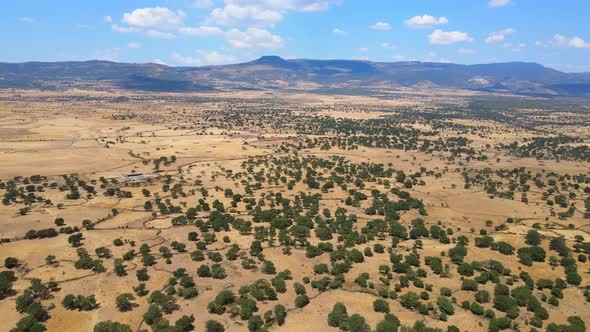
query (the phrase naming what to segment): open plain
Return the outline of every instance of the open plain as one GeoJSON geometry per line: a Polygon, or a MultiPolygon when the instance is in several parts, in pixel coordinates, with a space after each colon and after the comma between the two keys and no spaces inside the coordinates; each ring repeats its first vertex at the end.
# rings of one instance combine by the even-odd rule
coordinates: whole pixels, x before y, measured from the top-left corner
{"type": "Polygon", "coordinates": [[[43,325],[49,331],[259,331],[340,331],[378,331],[439,329],[444,331],[519,330],[583,331],[590,322],[590,133],[590,107],[576,99],[565,105],[549,99],[507,96],[486,97],[469,91],[440,91],[431,95],[401,90],[385,96],[256,91],[178,94],[72,90],[64,92],[6,90],[0,91],[0,243],[0,311],[3,331],[26,323],[43,325]]]}

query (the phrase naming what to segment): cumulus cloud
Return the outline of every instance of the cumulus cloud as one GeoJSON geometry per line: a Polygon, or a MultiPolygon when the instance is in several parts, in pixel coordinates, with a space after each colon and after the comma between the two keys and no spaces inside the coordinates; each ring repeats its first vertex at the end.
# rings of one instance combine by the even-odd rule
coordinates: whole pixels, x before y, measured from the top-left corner
{"type": "Polygon", "coordinates": [[[441,17],[437,18],[430,15],[424,15],[420,16],[415,16],[409,19],[404,22],[408,27],[416,29],[425,28],[430,28],[437,25],[443,25],[448,23],[448,19],[445,17],[441,17]]]}
{"type": "Polygon", "coordinates": [[[136,42],[129,42],[127,46],[129,47],[127,48],[133,49],[137,49],[141,48],[141,44],[136,42]]]}
{"type": "MultiPolygon", "coordinates": [[[[151,8],[142,8],[136,9],[129,13],[125,13],[121,21],[125,25],[111,24],[112,31],[123,33],[142,33],[151,38],[164,39],[173,39],[177,37],[173,32],[183,27],[185,14],[183,11],[173,11],[167,8],[161,7],[155,7],[151,8]]],[[[105,21],[113,21],[110,17],[105,21]]]]}
{"type": "Polygon", "coordinates": [[[331,5],[342,3],[341,0],[225,0],[226,4],[234,4],[242,6],[254,6],[282,11],[311,12],[318,12],[328,10],[331,5]]]}
{"type": "Polygon", "coordinates": [[[364,47],[360,48],[359,47],[359,51],[363,53],[367,53],[369,50],[368,48],[364,47]]]}
{"type": "Polygon", "coordinates": [[[283,20],[284,16],[290,12],[318,12],[327,10],[333,4],[340,3],[340,0],[238,0],[226,0],[223,7],[213,9],[209,16],[209,22],[222,25],[233,26],[256,26],[260,27],[271,26],[283,20]]]}
{"type": "Polygon", "coordinates": [[[508,28],[503,30],[490,33],[486,39],[485,42],[489,44],[499,43],[504,41],[506,36],[512,34],[516,32],[516,30],[511,28],[508,28]]]}
{"type": "Polygon", "coordinates": [[[332,28],[332,33],[337,34],[335,35],[346,36],[348,33],[347,32],[343,30],[338,28],[334,28],[333,30],[332,28]]]}
{"type": "Polygon", "coordinates": [[[161,59],[159,58],[155,58],[152,60],[152,64],[153,63],[161,65],[167,65],[167,63],[161,59]]]}
{"type": "Polygon", "coordinates": [[[570,47],[579,48],[590,48],[590,43],[588,43],[581,38],[579,37],[574,37],[569,40],[568,44],[570,47]]]}
{"type": "Polygon", "coordinates": [[[590,48],[590,44],[583,39],[579,37],[575,36],[571,37],[564,36],[560,34],[555,34],[551,40],[547,41],[539,41],[535,44],[538,46],[547,47],[568,47],[573,48],[586,49],[590,48]]]}
{"type": "Polygon", "coordinates": [[[491,0],[488,2],[488,6],[492,8],[496,8],[503,7],[509,4],[511,0],[491,0]]]}
{"type": "Polygon", "coordinates": [[[185,35],[190,36],[200,36],[198,37],[211,36],[221,35],[224,33],[223,32],[220,28],[212,26],[201,26],[197,27],[183,27],[179,29],[179,32],[185,35]]]}
{"type": "Polygon", "coordinates": [[[112,23],[113,21],[112,17],[110,16],[104,16],[103,19],[106,23],[112,23]]]}
{"type": "Polygon", "coordinates": [[[283,15],[278,11],[255,6],[241,6],[233,4],[228,4],[222,8],[217,8],[212,11],[210,15],[210,21],[217,24],[232,26],[235,25],[247,25],[264,26],[273,25],[283,20],[283,15]]]}
{"type": "Polygon", "coordinates": [[[136,9],[130,13],[124,13],[122,21],[130,26],[140,28],[165,29],[170,29],[182,26],[185,15],[184,11],[178,10],[176,12],[164,7],[155,7],[151,8],[140,8],[136,9]]]}
{"type": "Polygon", "coordinates": [[[380,21],[376,23],[368,27],[375,30],[380,30],[384,31],[387,30],[391,30],[391,26],[389,23],[380,21]]]}
{"type": "Polygon", "coordinates": [[[264,29],[252,27],[242,31],[235,28],[225,33],[225,37],[232,47],[242,49],[254,48],[277,49],[283,47],[283,41],[281,37],[270,32],[264,29]]]}
{"type": "Polygon", "coordinates": [[[471,42],[474,40],[467,33],[459,31],[443,31],[439,29],[434,30],[429,36],[429,40],[430,44],[437,45],[448,45],[460,42],[471,42]]]}

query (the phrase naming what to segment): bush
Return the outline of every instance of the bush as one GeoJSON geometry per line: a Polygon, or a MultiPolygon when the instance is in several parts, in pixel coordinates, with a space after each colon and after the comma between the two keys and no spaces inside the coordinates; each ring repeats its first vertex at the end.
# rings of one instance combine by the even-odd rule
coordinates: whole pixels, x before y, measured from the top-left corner
{"type": "Polygon", "coordinates": [[[135,304],[132,302],[135,298],[132,294],[128,293],[124,293],[119,295],[116,298],[116,306],[118,310],[122,312],[131,310],[135,304]]]}
{"type": "Polygon", "coordinates": [[[4,264],[7,269],[11,269],[17,267],[18,267],[19,263],[18,264],[18,259],[17,259],[13,257],[7,257],[4,264]]]}
{"type": "Polygon", "coordinates": [[[490,295],[488,291],[482,290],[475,293],[475,300],[479,303],[488,303],[490,300],[490,295]]]}
{"type": "Polygon", "coordinates": [[[286,307],[280,304],[277,304],[274,308],[274,313],[275,319],[278,325],[281,326],[284,324],[286,316],[287,316],[287,312],[286,307]]]}
{"type": "Polygon", "coordinates": [[[310,301],[308,296],[303,294],[304,295],[298,295],[295,300],[295,305],[297,308],[301,308],[306,306],[309,302],[310,301]]]}
{"type": "Polygon", "coordinates": [[[146,323],[147,324],[151,326],[152,325],[159,319],[163,316],[158,305],[154,304],[151,304],[148,308],[147,312],[143,314],[143,318],[146,323]]]}
{"type": "Polygon", "coordinates": [[[252,332],[257,331],[262,327],[263,323],[263,321],[260,315],[254,315],[256,316],[251,316],[248,321],[248,330],[252,332]]]}
{"type": "Polygon", "coordinates": [[[206,332],[224,332],[225,330],[224,326],[220,323],[214,320],[208,320],[205,325],[206,332]]]}
{"type": "Polygon", "coordinates": [[[390,312],[390,308],[388,302],[382,299],[378,299],[373,302],[373,308],[375,312],[388,313],[390,312]]]}
{"type": "Polygon", "coordinates": [[[453,306],[451,302],[447,297],[443,296],[442,296],[438,298],[437,303],[438,306],[440,310],[448,315],[453,315],[455,311],[453,306]]]}
{"type": "Polygon", "coordinates": [[[385,332],[398,331],[398,330],[400,323],[399,319],[395,316],[391,314],[386,314],[384,320],[380,321],[377,326],[376,328],[376,332],[385,332]]]}
{"type": "Polygon", "coordinates": [[[358,314],[352,314],[348,319],[348,327],[350,332],[368,332],[370,331],[370,327],[366,322],[365,318],[358,314]]]}
{"type": "MultiPolygon", "coordinates": [[[[132,332],[131,328],[128,325],[110,321],[103,321],[95,325],[93,331],[96,332],[132,332]]],[[[34,330],[29,330],[32,331],[34,330]]]]}
{"type": "Polygon", "coordinates": [[[331,312],[329,313],[328,318],[328,325],[334,327],[338,327],[346,323],[348,319],[348,315],[347,310],[344,304],[338,302],[334,306],[331,312]]]}

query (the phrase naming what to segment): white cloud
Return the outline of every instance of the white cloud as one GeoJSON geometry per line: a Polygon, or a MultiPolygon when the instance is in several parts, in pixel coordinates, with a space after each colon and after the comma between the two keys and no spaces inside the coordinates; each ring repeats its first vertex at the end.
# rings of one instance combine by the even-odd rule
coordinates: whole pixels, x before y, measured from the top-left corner
{"type": "Polygon", "coordinates": [[[201,57],[203,63],[209,65],[216,65],[232,63],[236,63],[238,60],[237,56],[225,54],[215,51],[196,51],[201,57]]]}
{"type": "Polygon", "coordinates": [[[439,29],[434,30],[429,36],[429,40],[430,44],[437,45],[448,45],[453,44],[459,42],[471,42],[474,40],[467,33],[458,31],[443,31],[439,29]]]}
{"type": "Polygon", "coordinates": [[[462,48],[460,48],[456,51],[461,55],[472,55],[476,53],[476,51],[472,49],[462,48]]]}
{"type": "Polygon", "coordinates": [[[368,48],[364,47],[360,48],[359,51],[363,53],[367,53],[369,50],[368,48]]]}
{"type": "Polygon", "coordinates": [[[108,49],[102,49],[96,50],[95,55],[95,59],[99,60],[108,61],[118,61],[120,57],[120,49],[118,48],[110,48],[108,49]]]}
{"type": "Polygon", "coordinates": [[[241,49],[256,48],[277,49],[283,47],[283,41],[281,37],[277,35],[275,35],[264,29],[251,27],[243,31],[236,29],[232,29],[225,33],[225,37],[232,47],[241,49]]]}
{"type": "Polygon", "coordinates": [[[185,16],[184,12],[179,10],[175,12],[165,7],[154,7],[152,8],[139,8],[130,13],[125,13],[123,16],[122,22],[127,23],[129,26],[134,27],[148,29],[170,29],[177,28],[183,25],[183,21],[185,16]]]}
{"type": "Polygon", "coordinates": [[[551,40],[547,41],[540,41],[536,42],[536,46],[549,47],[565,47],[586,49],[590,48],[590,44],[583,39],[577,36],[571,37],[564,36],[559,34],[555,34],[551,40]]]}
{"type": "Polygon", "coordinates": [[[113,21],[112,17],[110,16],[104,16],[103,19],[106,23],[112,23],[113,21]]]}
{"type": "Polygon", "coordinates": [[[334,28],[332,31],[332,33],[337,34],[335,35],[346,36],[348,33],[347,32],[343,30],[338,28],[334,28]]]}
{"type": "MultiPolygon", "coordinates": [[[[142,33],[151,38],[164,39],[175,39],[176,35],[169,31],[183,28],[185,13],[181,11],[173,11],[167,8],[158,7],[152,8],[142,8],[136,9],[129,13],[123,14],[122,22],[127,24],[123,26],[116,24],[112,24],[111,27],[113,31],[124,33],[128,33],[137,32],[142,33]]],[[[109,16],[109,20],[113,20],[109,16]]]]}
{"type": "Polygon", "coordinates": [[[369,59],[369,57],[367,56],[354,56],[350,59],[354,60],[363,61],[368,61],[369,59]]]}
{"type": "Polygon", "coordinates": [[[127,46],[128,48],[133,49],[137,49],[141,48],[141,44],[136,42],[129,42],[127,46]]]}
{"type": "Polygon", "coordinates": [[[184,56],[175,52],[172,54],[172,58],[178,62],[184,65],[195,66],[200,66],[203,64],[202,63],[201,59],[195,57],[189,56],[184,56]]]}
{"type": "Polygon", "coordinates": [[[445,17],[441,17],[437,18],[430,15],[424,15],[420,16],[415,16],[409,19],[404,22],[408,27],[416,29],[425,28],[430,28],[437,25],[443,25],[448,23],[448,19],[445,17]]]}
{"type": "Polygon", "coordinates": [[[200,8],[209,8],[213,6],[213,1],[211,0],[195,0],[193,3],[193,7],[200,8]]]}
{"type": "Polygon", "coordinates": [[[241,6],[254,6],[276,10],[284,12],[288,11],[299,12],[319,12],[328,10],[331,5],[341,3],[341,0],[225,0],[226,4],[235,4],[241,6]]]}
{"type": "Polygon", "coordinates": [[[340,3],[342,0],[226,0],[223,7],[213,9],[209,16],[209,22],[222,25],[233,26],[256,26],[260,27],[271,26],[283,20],[284,16],[291,12],[318,12],[327,10],[333,4],[340,3]]]}
{"type": "Polygon", "coordinates": [[[149,30],[145,32],[146,36],[153,38],[160,39],[172,39],[176,38],[176,35],[172,34],[173,33],[164,32],[157,30],[149,30]]]}
{"type": "Polygon", "coordinates": [[[179,32],[185,35],[192,36],[197,36],[201,37],[208,36],[214,36],[223,34],[223,32],[220,28],[212,26],[201,26],[197,27],[183,27],[179,29],[179,32]]]}
{"type": "Polygon", "coordinates": [[[217,24],[230,26],[237,25],[247,25],[264,26],[273,25],[283,20],[283,16],[279,11],[253,6],[240,6],[233,4],[228,4],[222,8],[217,8],[212,11],[210,15],[210,21],[217,24]]]}
{"type": "Polygon", "coordinates": [[[18,21],[25,23],[32,23],[36,21],[32,18],[28,17],[21,17],[17,19],[19,20],[18,21]]]}
{"type": "Polygon", "coordinates": [[[511,0],[491,0],[488,2],[488,6],[492,8],[504,7],[505,6],[509,4],[511,0]]]}
{"type": "Polygon", "coordinates": [[[569,40],[568,44],[570,47],[579,48],[590,48],[590,43],[587,43],[586,41],[579,37],[574,37],[569,40]]]}
{"type": "Polygon", "coordinates": [[[152,60],[152,64],[153,63],[161,65],[167,65],[167,63],[159,58],[155,58],[152,60]]]}
{"type": "Polygon", "coordinates": [[[500,31],[493,32],[489,34],[485,41],[486,43],[491,44],[502,42],[504,41],[506,36],[512,34],[516,32],[516,30],[511,28],[507,28],[500,31]]]}
{"type": "Polygon", "coordinates": [[[390,24],[386,22],[381,22],[381,21],[369,26],[372,29],[376,30],[380,30],[384,31],[387,30],[391,30],[391,26],[390,24]]]}
{"type": "Polygon", "coordinates": [[[394,55],[392,56],[392,60],[397,61],[401,61],[405,60],[405,56],[401,55],[397,54],[399,55],[394,55]]]}
{"type": "Polygon", "coordinates": [[[218,65],[223,64],[234,63],[238,61],[238,57],[231,55],[221,53],[217,51],[207,51],[199,50],[195,52],[198,54],[198,57],[190,56],[185,56],[175,52],[172,55],[173,59],[178,62],[184,65],[194,66],[213,65],[218,65]]]}

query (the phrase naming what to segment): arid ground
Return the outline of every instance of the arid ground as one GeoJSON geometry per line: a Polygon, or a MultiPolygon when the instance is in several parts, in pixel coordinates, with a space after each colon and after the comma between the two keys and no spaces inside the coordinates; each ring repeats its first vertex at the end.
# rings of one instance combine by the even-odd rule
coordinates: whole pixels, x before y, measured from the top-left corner
{"type": "Polygon", "coordinates": [[[405,92],[383,96],[330,95],[269,92],[179,94],[81,91],[51,92],[5,90],[0,92],[0,257],[0,313],[4,320],[0,330],[36,331],[43,326],[49,331],[309,331],[365,331],[420,330],[420,324],[445,331],[523,330],[583,331],[590,322],[590,110],[587,101],[556,102],[537,98],[479,95],[463,91],[405,92]]]}

